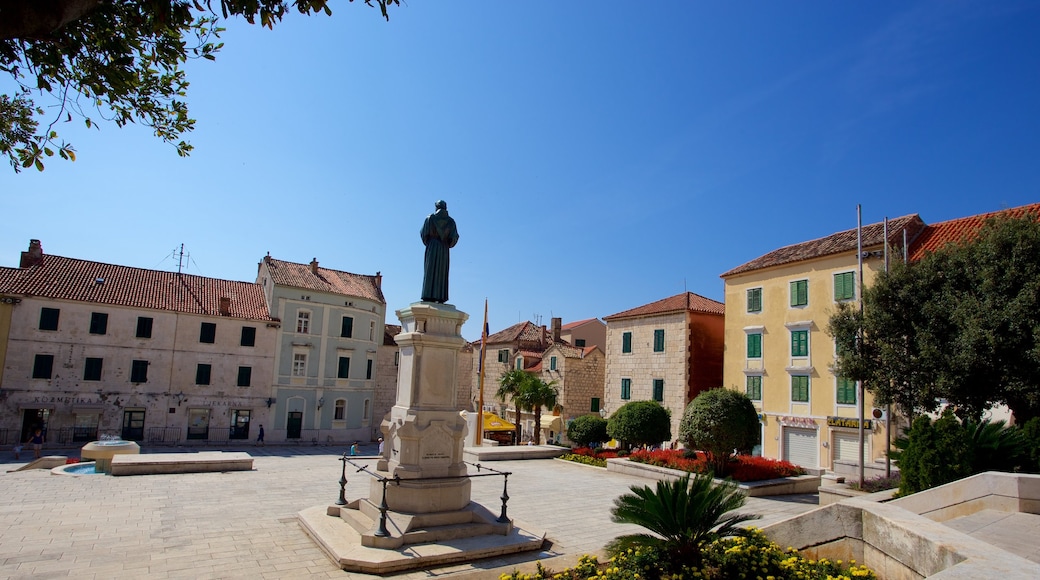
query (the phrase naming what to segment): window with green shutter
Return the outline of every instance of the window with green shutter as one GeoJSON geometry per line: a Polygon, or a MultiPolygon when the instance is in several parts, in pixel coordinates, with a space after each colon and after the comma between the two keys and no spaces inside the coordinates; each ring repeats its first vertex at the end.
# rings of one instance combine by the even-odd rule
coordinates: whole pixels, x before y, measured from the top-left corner
{"type": "Polygon", "coordinates": [[[249,387],[251,384],[251,367],[247,366],[239,366],[238,369],[238,375],[237,386],[242,387],[249,387]]]}
{"type": "Polygon", "coordinates": [[[857,403],[857,395],[856,382],[849,379],[839,377],[837,380],[836,398],[837,404],[854,405],[857,403]]]}
{"type": "Polygon", "coordinates": [[[746,393],[749,399],[759,401],[762,399],[762,375],[750,375],[746,377],[746,393]]]}
{"type": "Polygon", "coordinates": [[[557,357],[555,356],[551,356],[550,359],[550,370],[552,371],[556,371],[557,369],[557,357]]]}
{"type": "Polygon", "coordinates": [[[653,379],[653,400],[659,402],[663,402],[664,398],[664,379],[653,379]]]}
{"type": "Polygon", "coordinates": [[[43,307],[40,313],[39,330],[57,330],[60,312],[60,309],[58,309],[43,307]]]}
{"type": "Polygon", "coordinates": [[[621,381],[621,400],[629,400],[631,397],[631,379],[627,378],[623,378],[621,381]]]}
{"type": "Polygon", "coordinates": [[[762,358],[762,334],[757,333],[747,335],[747,358],[762,358]]]}
{"type": "Polygon", "coordinates": [[[855,281],[854,272],[845,272],[834,275],[834,297],[835,301],[850,300],[855,298],[855,281]]]}
{"type": "Polygon", "coordinates": [[[622,353],[632,353],[632,332],[626,332],[622,334],[622,353]]]}
{"type": "Polygon", "coordinates": [[[83,381],[100,381],[101,379],[103,364],[103,359],[95,357],[86,357],[85,362],[83,381]]]}
{"type": "Polygon", "coordinates": [[[792,402],[809,402],[809,376],[805,375],[793,375],[791,378],[791,398],[792,402]]]}
{"type": "Polygon", "coordinates": [[[747,290],[747,312],[751,313],[756,312],[762,312],[762,288],[755,288],[747,290]]]}
{"type": "Polygon", "coordinates": [[[509,349],[500,349],[497,354],[498,358],[498,362],[503,363],[508,363],[509,349]]]}
{"type": "Polygon", "coordinates": [[[654,352],[664,352],[665,348],[665,343],[664,338],[665,334],[663,329],[654,329],[654,352]]]}
{"type": "Polygon", "coordinates": [[[350,357],[338,357],[338,369],[337,378],[344,379],[349,379],[350,363],[350,357]]]}
{"type": "Polygon", "coordinates": [[[808,330],[796,330],[791,332],[791,356],[796,357],[803,357],[808,356],[808,330]]]}
{"type": "Polygon", "coordinates": [[[52,374],[54,355],[48,354],[36,354],[34,360],[32,379],[50,379],[52,374]]]}
{"type": "Polygon", "coordinates": [[[806,306],[808,303],[808,280],[799,280],[790,283],[790,302],[792,307],[801,306],[806,306]]]}
{"type": "Polygon", "coordinates": [[[600,398],[594,398],[591,398],[591,402],[590,407],[591,412],[599,412],[600,408],[600,398]]]}

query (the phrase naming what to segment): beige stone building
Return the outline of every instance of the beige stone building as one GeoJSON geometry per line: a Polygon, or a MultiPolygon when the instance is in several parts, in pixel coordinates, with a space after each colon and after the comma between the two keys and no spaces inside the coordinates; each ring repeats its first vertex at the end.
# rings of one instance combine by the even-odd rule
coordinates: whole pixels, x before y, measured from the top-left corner
{"type": "MultiPolygon", "coordinates": [[[[575,347],[562,338],[562,319],[553,317],[550,329],[527,321],[516,324],[487,337],[485,349],[484,410],[493,412],[514,423],[518,421],[521,428],[521,442],[532,439],[534,434],[534,415],[525,411],[517,418],[514,405],[495,398],[501,376],[510,369],[520,369],[533,373],[546,382],[555,381],[559,392],[558,409],[543,409],[541,425],[541,441],[559,440],[563,443],[567,422],[581,415],[599,411],[603,395],[604,353],[598,346],[575,347]]],[[[480,365],[480,341],[473,342],[473,386],[477,384],[480,365]]]]}
{"type": "Polygon", "coordinates": [[[678,438],[678,427],[686,406],[699,392],[722,385],[724,304],[690,292],[687,292],[605,317],[607,327],[606,350],[606,365],[603,412],[608,416],[629,401],[656,400],[671,412],[673,441],[678,438]]]}
{"type": "Polygon", "coordinates": [[[602,321],[597,318],[593,318],[569,323],[562,326],[560,335],[563,340],[576,347],[583,348],[587,346],[598,346],[602,350],[606,344],[606,326],[602,321]]]}
{"type": "Polygon", "coordinates": [[[0,268],[0,301],[9,309],[10,327],[6,343],[0,398],[0,427],[24,441],[33,428],[45,429],[48,445],[94,440],[104,433],[146,443],[206,442],[256,438],[256,424],[268,421],[272,366],[277,322],[271,318],[259,284],[114,265],[44,254],[40,242],[33,239],[18,268],[0,268]]]}
{"type": "MultiPolygon", "coordinates": [[[[830,317],[840,302],[858,302],[860,294],[857,249],[857,230],[853,228],[818,239],[779,248],[722,274],[726,298],[724,386],[747,393],[760,413],[762,424],[762,456],[787,460],[810,469],[831,469],[841,462],[858,466],[859,441],[858,398],[856,383],[834,375],[830,370],[835,354],[835,341],[826,331],[830,317]]],[[[862,227],[863,283],[869,285],[884,265],[884,228],[881,222],[862,227]]],[[[867,418],[866,462],[883,459],[885,448],[883,423],[872,420],[873,400],[868,391],[864,401],[867,418]]],[[[916,214],[891,220],[889,227],[889,244],[896,247],[904,238],[913,241],[926,226],[916,214]]]]}

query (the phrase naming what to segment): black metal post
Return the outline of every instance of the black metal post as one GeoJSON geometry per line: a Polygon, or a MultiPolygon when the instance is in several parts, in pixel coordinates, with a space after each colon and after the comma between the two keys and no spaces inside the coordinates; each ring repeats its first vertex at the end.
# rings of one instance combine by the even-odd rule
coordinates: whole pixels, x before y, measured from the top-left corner
{"type": "Polygon", "coordinates": [[[347,482],[347,479],[345,475],[345,469],[347,462],[347,456],[345,452],[344,454],[340,459],[342,463],[342,470],[341,477],[339,481],[340,487],[339,497],[335,505],[346,505],[347,503],[345,496],[345,486],[347,482]]]}
{"type": "Polygon", "coordinates": [[[383,479],[382,482],[383,487],[380,508],[380,515],[379,526],[374,535],[377,537],[386,537],[390,535],[386,527],[386,523],[388,507],[386,499],[386,490],[389,479],[383,479]]]}
{"type": "Polygon", "coordinates": [[[503,493],[501,497],[502,501],[502,509],[501,514],[497,520],[498,522],[503,523],[508,523],[509,521],[507,514],[507,503],[509,496],[507,491],[508,481],[508,473],[504,475],[504,482],[503,493]]]}

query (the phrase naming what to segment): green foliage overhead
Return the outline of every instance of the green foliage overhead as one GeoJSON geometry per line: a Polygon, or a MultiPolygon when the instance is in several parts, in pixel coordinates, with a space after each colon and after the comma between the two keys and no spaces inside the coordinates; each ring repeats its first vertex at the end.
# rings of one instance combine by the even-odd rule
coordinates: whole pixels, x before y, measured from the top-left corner
{"type": "Polygon", "coordinates": [[[551,409],[556,406],[559,394],[555,381],[547,383],[533,374],[526,373],[528,378],[522,382],[514,400],[519,408],[531,412],[534,416],[534,444],[539,445],[541,441],[541,419],[543,407],[551,409]]]}
{"type": "Polygon", "coordinates": [[[499,379],[499,387],[495,396],[504,403],[513,402],[516,408],[515,419],[515,443],[519,445],[521,436],[520,415],[521,408],[520,403],[517,399],[525,383],[532,378],[529,372],[518,369],[513,369],[505,372],[499,379]]]}
{"type": "Polygon", "coordinates": [[[898,263],[863,292],[864,313],[846,306],[838,308],[827,328],[838,344],[838,358],[832,370],[839,376],[864,381],[880,404],[895,403],[910,417],[916,412],[937,410],[940,399],[946,399],[963,417],[980,417],[984,411],[995,404],[1007,404],[1021,423],[1040,413],[1040,216],[1030,215],[1017,219],[1002,217],[988,219],[977,238],[942,248],[909,265],[898,263]]]}
{"type": "Polygon", "coordinates": [[[725,388],[716,388],[699,394],[685,409],[679,428],[679,439],[686,447],[704,451],[715,473],[722,475],[733,450],[747,454],[759,442],[761,429],[757,413],[752,402],[745,394],[725,388]]]}
{"type": "Polygon", "coordinates": [[[657,481],[654,489],[648,486],[632,486],[629,493],[616,498],[612,512],[612,520],[617,523],[636,524],[654,533],[619,536],[607,546],[608,553],[617,554],[632,548],[647,547],[660,549],[667,553],[671,562],[696,565],[700,563],[702,549],[709,543],[717,539],[742,533],[737,524],[759,518],[758,515],[732,513],[745,504],[746,494],[731,482],[715,483],[710,474],[696,474],[692,478],[688,475],[676,480],[657,481]]]}
{"type": "Polygon", "coordinates": [[[593,443],[598,443],[607,441],[609,437],[607,433],[607,420],[597,415],[590,414],[581,416],[570,422],[567,431],[567,437],[571,443],[579,447],[584,447],[589,446],[593,443]]]}
{"type": "MultiPolygon", "coordinates": [[[[302,14],[333,13],[325,0],[5,0],[0,19],[0,71],[9,75],[17,87],[14,95],[0,95],[0,154],[5,155],[16,172],[29,167],[44,170],[43,159],[58,153],[62,158],[75,160],[73,145],[59,140],[57,125],[78,118],[89,128],[97,126],[97,120],[110,121],[120,127],[137,122],[152,129],[156,137],[175,146],[178,155],[187,156],[193,147],[181,138],[193,129],[196,121],[190,117],[186,101],[189,83],[182,67],[188,59],[214,59],[222,47],[220,21],[238,16],[271,29],[292,9],[302,14]]],[[[387,6],[399,4],[399,0],[363,0],[369,6],[378,5],[384,17],[388,18],[387,6]]]]}
{"type": "Polygon", "coordinates": [[[670,411],[655,401],[633,401],[622,406],[608,419],[607,434],[627,446],[638,445],[656,445],[672,439],[670,411]]]}

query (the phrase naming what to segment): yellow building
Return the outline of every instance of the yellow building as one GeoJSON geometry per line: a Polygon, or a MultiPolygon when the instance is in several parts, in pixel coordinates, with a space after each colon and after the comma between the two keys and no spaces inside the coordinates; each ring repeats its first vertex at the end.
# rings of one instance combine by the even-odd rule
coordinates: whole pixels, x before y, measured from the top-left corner
{"type": "MultiPolygon", "coordinates": [[[[759,412],[762,424],[762,456],[784,459],[810,469],[827,469],[852,474],[858,469],[858,404],[856,383],[835,376],[830,369],[834,361],[835,342],[827,332],[828,321],[839,302],[858,302],[860,289],[857,254],[857,232],[855,228],[814,240],[780,248],[724,273],[726,313],[725,324],[724,386],[747,393],[759,412]]],[[[878,223],[862,227],[863,277],[867,285],[884,266],[884,224],[878,223]]],[[[885,457],[884,420],[871,420],[874,409],[869,392],[865,397],[866,429],[865,454],[867,466],[885,457]]],[[[925,225],[916,214],[889,221],[889,251],[899,252],[905,238],[911,242],[925,225]]]]}

